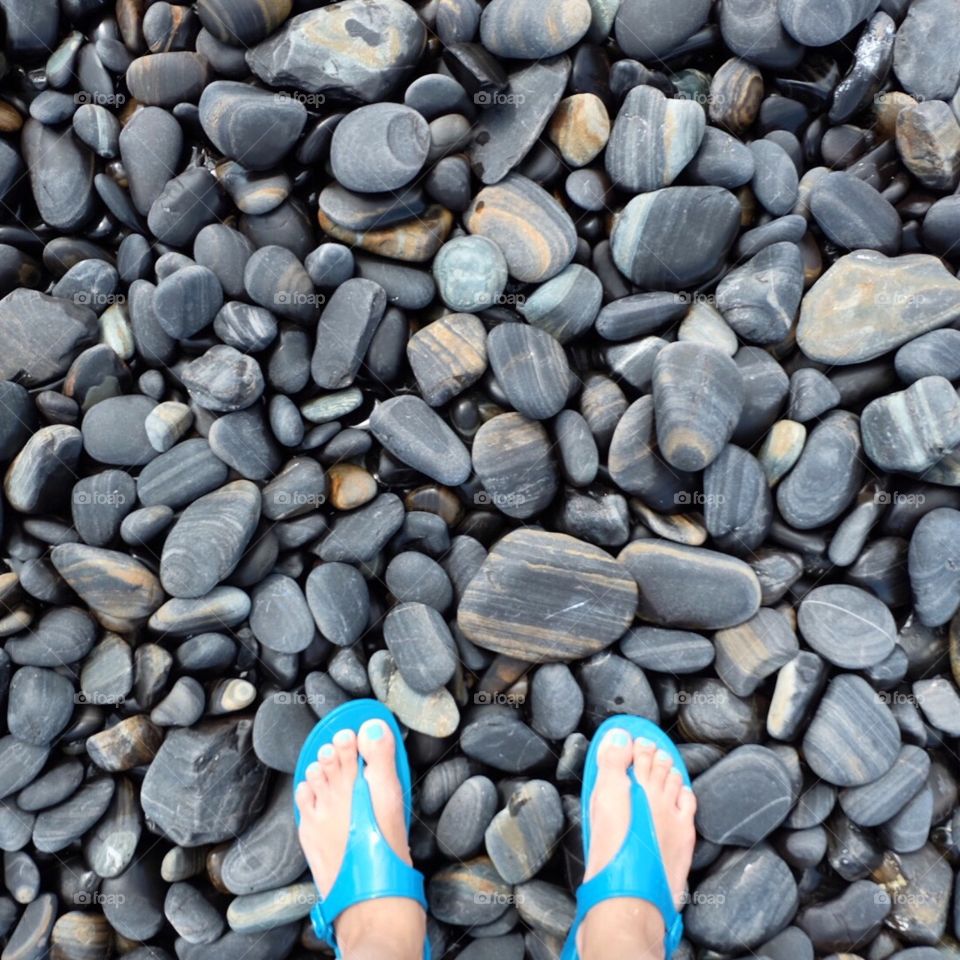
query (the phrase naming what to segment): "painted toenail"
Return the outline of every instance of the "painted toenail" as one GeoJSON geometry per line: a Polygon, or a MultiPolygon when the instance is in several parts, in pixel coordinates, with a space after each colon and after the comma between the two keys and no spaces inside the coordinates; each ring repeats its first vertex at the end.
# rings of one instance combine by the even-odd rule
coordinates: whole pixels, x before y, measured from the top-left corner
{"type": "Polygon", "coordinates": [[[693,790],[691,786],[684,784],[685,785],[681,788],[685,791],[692,794],[693,790]]]}
{"type": "Polygon", "coordinates": [[[647,749],[654,746],[653,742],[645,738],[641,737],[636,739],[636,743],[639,747],[643,749],[647,749]]]}
{"type": "Polygon", "coordinates": [[[322,758],[327,759],[334,757],[334,747],[330,744],[325,744],[319,749],[319,754],[322,758]]]}
{"type": "Polygon", "coordinates": [[[368,739],[373,740],[378,740],[383,736],[384,732],[383,724],[379,721],[371,721],[365,729],[365,733],[368,739]]]}
{"type": "Polygon", "coordinates": [[[337,732],[333,738],[334,743],[341,745],[345,745],[350,742],[351,731],[345,729],[337,732]]]}
{"type": "Polygon", "coordinates": [[[669,753],[663,750],[657,750],[655,758],[657,762],[662,763],[668,762],[672,762],[672,759],[669,753]]]}
{"type": "Polygon", "coordinates": [[[624,730],[612,730],[609,735],[609,743],[615,747],[624,747],[628,745],[629,741],[629,736],[624,730]]]}
{"type": "Polygon", "coordinates": [[[308,765],[305,773],[306,777],[315,776],[319,773],[319,763],[313,762],[308,765]]]}

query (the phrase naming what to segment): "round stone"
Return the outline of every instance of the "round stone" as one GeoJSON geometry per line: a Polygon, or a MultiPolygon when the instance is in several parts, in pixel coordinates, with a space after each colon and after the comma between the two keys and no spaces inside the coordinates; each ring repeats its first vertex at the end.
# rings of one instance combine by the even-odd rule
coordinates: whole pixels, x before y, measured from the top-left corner
{"type": "Polygon", "coordinates": [[[534,0],[494,0],[483,9],[480,21],[480,38],[484,48],[496,56],[511,59],[542,60],[559,54],[573,46],[586,34],[591,22],[591,8],[587,0],[576,0],[556,6],[544,5],[534,0]]]}
{"type": "Polygon", "coordinates": [[[551,335],[538,328],[519,323],[503,323],[494,328],[487,337],[487,351],[492,370],[512,406],[520,413],[533,420],[545,420],[557,414],[564,407],[569,391],[571,374],[563,348],[551,335]]]}
{"type": "Polygon", "coordinates": [[[896,640],[896,625],[892,615],[886,606],[865,590],[851,586],[837,584],[818,587],[808,593],[800,603],[797,613],[798,626],[805,640],[811,647],[836,666],[847,669],[860,669],[878,664],[893,651],[896,640]]]}
{"type": "Polygon", "coordinates": [[[471,313],[488,309],[496,304],[506,285],[508,277],[507,263],[498,246],[492,241],[482,236],[464,236],[450,240],[441,247],[434,260],[432,268],[438,292],[445,304],[453,311],[471,313]]]}

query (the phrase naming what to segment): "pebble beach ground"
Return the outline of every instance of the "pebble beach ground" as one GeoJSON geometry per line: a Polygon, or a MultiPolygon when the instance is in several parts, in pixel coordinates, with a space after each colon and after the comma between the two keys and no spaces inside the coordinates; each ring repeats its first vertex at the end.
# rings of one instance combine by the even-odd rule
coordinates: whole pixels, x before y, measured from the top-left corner
{"type": "Polygon", "coordinates": [[[0,84],[0,960],[303,960],[324,954],[307,919],[315,893],[294,830],[290,780],[308,730],[341,702],[372,695],[397,714],[415,774],[413,858],[427,878],[432,956],[476,960],[555,960],[571,921],[581,872],[579,784],[589,736],[612,713],[646,716],[671,732],[694,779],[698,837],[678,960],[958,960],[960,956],[960,278],[960,0],[297,0],[4,0],[0,84]]]}

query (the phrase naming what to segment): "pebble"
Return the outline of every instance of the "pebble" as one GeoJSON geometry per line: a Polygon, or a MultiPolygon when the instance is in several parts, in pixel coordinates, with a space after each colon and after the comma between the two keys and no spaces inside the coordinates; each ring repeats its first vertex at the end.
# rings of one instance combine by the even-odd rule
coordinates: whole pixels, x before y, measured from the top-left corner
{"type": "Polygon", "coordinates": [[[260,366],[255,359],[225,344],[219,344],[212,347],[200,357],[185,366],[181,373],[181,379],[194,403],[205,410],[228,412],[244,409],[255,403],[263,392],[265,384],[260,366]]]}
{"type": "Polygon", "coordinates": [[[388,613],[383,624],[384,639],[404,680],[415,691],[428,694],[446,685],[454,675],[457,664],[454,652],[454,641],[441,614],[436,610],[420,602],[401,602],[388,613]]]}
{"type": "Polygon", "coordinates": [[[949,621],[960,605],[960,580],[954,572],[954,538],[960,518],[960,512],[946,507],[938,507],[924,515],[917,524],[910,539],[908,568],[915,612],[924,626],[938,626],[949,621]]]}
{"type": "Polygon", "coordinates": [[[744,393],[742,376],[733,361],[714,347],[689,342],[671,344],[660,351],[655,361],[653,373],[653,393],[658,446],[662,455],[670,465],[684,471],[700,471],[714,461],[733,434],[743,408],[744,393]],[[682,372],[692,367],[701,371],[698,383],[691,383],[682,372]]]}
{"type": "Polygon", "coordinates": [[[266,771],[255,758],[251,749],[252,721],[231,719],[211,720],[196,728],[171,730],[166,736],[147,772],[141,788],[141,803],[149,830],[185,847],[218,842],[235,836],[246,828],[262,807],[266,791],[266,771]],[[229,777],[230,789],[224,791],[221,777],[229,777]]]}
{"type": "Polygon", "coordinates": [[[851,674],[839,674],[830,682],[804,735],[803,748],[806,761],[817,776],[829,783],[842,787],[860,786],[875,780],[887,772],[893,764],[900,750],[900,732],[889,709],[863,679],[851,674]]]}
{"type": "Polygon", "coordinates": [[[473,467],[483,486],[483,492],[475,495],[477,504],[491,504],[507,516],[522,519],[534,516],[546,508],[553,501],[559,486],[556,466],[551,450],[551,441],[542,424],[517,413],[507,413],[491,418],[476,433],[472,448],[473,467]]]}
{"type": "Polygon", "coordinates": [[[960,63],[957,58],[960,42],[952,31],[943,29],[944,24],[953,22],[960,10],[955,0],[920,0],[910,6],[904,19],[897,31],[894,49],[894,69],[898,79],[908,93],[918,99],[929,100],[950,100],[960,83],[960,63]]]}
{"type": "Polygon", "coordinates": [[[953,316],[952,306],[960,290],[960,281],[951,276],[937,259],[923,254],[912,254],[889,258],[878,252],[866,251],[848,254],[837,261],[817,282],[802,303],[796,341],[805,355],[820,362],[845,365],[871,360],[901,346],[916,337],[949,324],[953,316]],[[868,335],[858,328],[854,336],[855,318],[867,310],[871,319],[868,335]]]}
{"type": "Polygon", "coordinates": [[[837,171],[820,178],[814,185],[809,197],[810,212],[825,235],[840,247],[850,250],[876,250],[888,255],[896,254],[900,248],[901,224],[897,210],[873,186],[850,173],[837,171]]]}
{"type": "Polygon", "coordinates": [[[860,669],[877,665],[893,651],[896,640],[896,624],[887,607],[868,592],[859,588],[840,584],[816,587],[804,597],[797,610],[798,626],[807,644],[828,661],[843,669],[860,669]]]}
{"type": "Polygon", "coordinates": [[[960,402],[949,381],[941,377],[923,377],[903,391],[876,399],[863,410],[861,426],[865,452],[876,465],[891,472],[920,472],[942,460],[960,443],[960,402]]]}
{"type": "Polygon", "coordinates": [[[808,46],[819,47],[826,46],[839,40],[866,17],[872,13],[877,5],[870,0],[850,0],[834,5],[821,0],[786,0],[778,6],[785,30],[800,43],[808,46]]]}
{"type": "Polygon", "coordinates": [[[622,190],[632,193],[643,193],[670,186],[696,154],[703,138],[706,120],[702,107],[694,101],[667,98],[656,88],[640,84],[629,91],[616,117],[605,154],[606,169],[613,184],[622,190]]]}
{"type": "MultiPolygon", "coordinates": [[[[763,101],[764,85],[762,74],[753,64],[739,58],[731,58],[718,69],[710,83],[708,109],[710,120],[717,126],[739,135],[744,134],[756,121],[763,101]]],[[[746,148],[751,154],[751,164],[754,174],[758,172],[758,158],[751,145],[746,148]]]]}
{"type": "Polygon", "coordinates": [[[651,539],[635,541],[621,551],[618,558],[632,573],[640,588],[639,616],[660,626],[715,630],[743,624],[757,613],[760,603],[760,585],[752,569],[743,561],[711,550],[651,539]],[[688,582],[695,577],[698,587],[697,596],[685,596],[679,588],[682,582],[688,582]]]}
{"type": "Polygon", "coordinates": [[[717,272],[734,240],[740,216],[740,208],[733,194],[719,187],[670,187],[633,197],[616,220],[611,237],[611,251],[617,268],[637,285],[650,290],[679,290],[698,284],[717,272]]]}
{"type": "Polygon", "coordinates": [[[606,147],[610,134],[610,119],[602,99],[593,93],[576,93],[562,100],[555,111],[548,128],[548,135],[567,164],[574,168],[585,167],[606,147]]]}
{"type": "Polygon", "coordinates": [[[638,589],[625,568],[602,550],[566,535],[533,530],[517,530],[498,541],[461,597],[457,624],[465,636],[478,646],[529,661],[575,659],[604,648],[621,637],[631,622],[638,589]],[[602,584],[602,596],[595,591],[602,584]]]}
{"type": "Polygon", "coordinates": [[[505,807],[494,816],[484,835],[485,848],[498,873],[507,883],[516,884],[530,880],[551,856],[564,826],[564,818],[559,794],[552,784],[543,780],[529,780],[512,793],[505,807]]]}
{"type": "Polygon", "coordinates": [[[431,407],[440,407],[471,386],[481,378],[487,367],[486,332],[482,322],[466,313],[453,313],[426,325],[411,337],[406,346],[407,357],[424,399],[431,407]]]}
{"type": "Polygon", "coordinates": [[[573,46],[586,34],[591,22],[591,9],[587,0],[576,0],[555,8],[546,8],[532,0],[495,0],[483,10],[480,20],[480,38],[484,47],[496,56],[511,59],[542,60],[559,54],[573,46]]]}
{"type": "Polygon", "coordinates": [[[862,450],[859,419],[854,415],[843,410],[828,414],[810,433],[795,466],[777,488],[777,505],[784,519],[796,530],[812,530],[836,519],[852,502],[860,486],[863,470],[859,457],[862,450]]]}
{"type": "Polygon", "coordinates": [[[94,155],[69,132],[64,133],[31,118],[24,125],[21,135],[23,159],[29,173],[31,189],[40,215],[45,222],[56,229],[70,232],[78,229],[90,221],[96,209],[93,189],[94,155]]]}
{"type": "Polygon", "coordinates": [[[776,610],[761,608],[754,617],[737,626],[717,631],[714,637],[716,672],[720,679],[738,696],[745,697],[751,695],[767,677],[775,673],[799,653],[797,638],[788,620],[776,610]]]}
{"type": "MultiPolygon", "coordinates": [[[[952,682],[943,676],[918,680],[913,683],[913,693],[922,712],[929,723],[937,729],[950,736],[958,736],[960,728],[958,708],[960,704],[960,696],[952,682]]],[[[926,830],[922,837],[926,840],[926,830]]]]}
{"type": "Polygon", "coordinates": [[[798,177],[796,168],[786,151],[771,139],[756,140],[749,146],[755,162],[755,171],[751,186],[756,198],[767,211],[774,216],[782,216],[791,212],[797,200],[798,194],[798,177]]]}
{"type": "Polygon", "coordinates": [[[376,697],[388,706],[403,724],[413,730],[431,737],[441,738],[451,736],[458,728],[460,720],[458,708],[453,696],[442,686],[427,694],[417,692],[407,684],[391,654],[385,650],[377,650],[369,660],[368,669],[370,684],[376,697]]]}
{"type": "Polygon", "coordinates": [[[576,236],[573,224],[568,214],[542,187],[519,174],[511,173],[496,185],[483,188],[476,196],[463,220],[468,232],[492,240],[504,255],[511,276],[522,282],[540,282],[554,276],[568,264],[574,256],[576,236]]]}
{"type": "Polygon", "coordinates": [[[820,418],[823,414],[839,405],[841,401],[839,390],[826,375],[814,368],[801,368],[794,373],[790,381],[790,392],[788,412],[791,421],[795,423],[804,423],[820,418]]]}
{"type": "Polygon", "coordinates": [[[427,122],[417,111],[403,105],[390,103],[377,103],[364,106],[350,113],[336,126],[331,140],[330,161],[334,176],[343,187],[364,194],[398,190],[416,177],[427,158],[430,140],[427,122]]]}
{"type": "Polygon", "coordinates": [[[516,774],[543,767],[554,755],[547,743],[530,727],[515,716],[515,712],[511,707],[491,706],[477,719],[466,724],[461,730],[460,747],[469,758],[503,772],[516,774]]]}
{"type": "Polygon", "coordinates": [[[616,41],[627,55],[643,61],[658,59],[672,52],[706,23],[710,9],[709,0],[697,0],[679,9],[661,0],[623,0],[618,9],[614,23],[616,41]]]}
{"type": "Polygon", "coordinates": [[[295,579],[280,574],[271,574],[261,581],[251,592],[250,628],[253,634],[261,644],[271,650],[286,654],[294,654],[306,649],[314,639],[314,623],[304,595],[295,579]]]}
{"type": "Polygon", "coordinates": [[[160,567],[160,577],[166,591],[174,597],[193,598],[203,597],[235,569],[255,530],[260,514],[260,493],[255,485],[245,480],[237,480],[194,500],[181,515],[165,540],[160,567]]]}
{"type": "Polygon", "coordinates": [[[216,81],[205,86],[199,101],[199,121],[206,135],[221,154],[236,161],[248,170],[268,170],[276,166],[290,151],[302,132],[307,120],[307,109],[300,100],[275,94],[248,84],[231,81],[216,81]],[[269,136],[262,135],[264,130],[269,130],[269,136]]]}
{"type": "Polygon", "coordinates": [[[457,312],[479,312],[496,305],[506,285],[508,277],[507,263],[499,248],[493,241],[481,236],[462,236],[448,241],[438,251],[433,264],[433,275],[439,295],[450,310],[457,312]]]}
{"type": "Polygon", "coordinates": [[[896,125],[896,143],[904,164],[913,176],[925,186],[939,191],[953,191],[960,182],[960,161],[957,154],[960,149],[960,122],[946,103],[933,99],[907,108],[898,113],[896,125]]]}
{"type": "Polygon", "coordinates": [[[563,349],[551,335],[539,328],[517,323],[509,323],[496,326],[487,337],[487,351],[491,368],[511,405],[520,413],[533,420],[545,420],[557,414],[565,405],[568,394],[571,374],[563,349]]]}
{"type": "Polygon", "coordinates": [[[886,822],[899,812],[923,788],[930,770],[930,759],[920,748],[907,744],[902,747],[893,765],[885,774],[872,783],[842,790],[837,797],[844,812],[854,823],[864,827],[874,827],[886,822]]]}
{"type": "Polygon", "coordinates": [[[316,384],[326,389],[337,389],[348,386],[353,382],[366,350],[386,309],[386,297],[383,288],[371,281],[357,278],[346,281],[338,288],[325,306],[320,318],[310,374],[316,384]]]}
{"type": "Polygon", "coordinates": [[[794,802],[791,780],[787,770],[773,751],[758,745],[746,745],[737,748],[696,778],[693,787],[698,806],[696,820],[698,835],[713,843],[749,847],[763,840],[784,821],[794,802]]]}
{"type": "Polygon", "coordinates": [[[378,405],[370,417],[370,430],[377,440],[399,460],[440,483],[455,486],[465,482],[470,472],[470,455],[456,435],[421,398],[411,395],[392,398],[378,405]]]}
{"type": "Polygon", "coordinates": [[[188,505],[198,497],[219,487],[227,480],[228,470],[227,465],[213,453],[207,441],[201,438],[191,438],[180,442],[145,466],[137,477],[137,493],[141,503],[148,507],[162,505],[177,509],[188,505]]]}
{"type": "Polygon", "coordinates": [[[79,460],[82,447],[82,436],[75,427],[64,425],[51,425],[39,429],[26,442],[7,469],[4,479],[4,492],[11,507],[24,513],[38,513],[48,509],[59,498],[65,496],[72,486],[73,471],[79,460]]]}

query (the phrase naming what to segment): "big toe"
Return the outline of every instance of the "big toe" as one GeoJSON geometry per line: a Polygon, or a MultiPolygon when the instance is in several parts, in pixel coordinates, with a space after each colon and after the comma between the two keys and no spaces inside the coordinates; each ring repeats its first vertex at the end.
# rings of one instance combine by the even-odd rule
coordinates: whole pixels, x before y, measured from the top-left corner
{"type": "Polygon", "coordinates": [[[378,719],[366,721],[360,728],[357,740],[359,752],[367,765],[368,773],[378,777],[392,772],[396,776],[395,755],[395,741],[392,731],[387,724],[378,719]]]}
{"type": "Polygon", "coordinates": [[[597,762],[599,771],[598,777],[624,775],[632,760],[633,755],[631,737],[627,731],[621,728],[613,728],[608,731],[601,742],[597,755],[597,762]]]}

